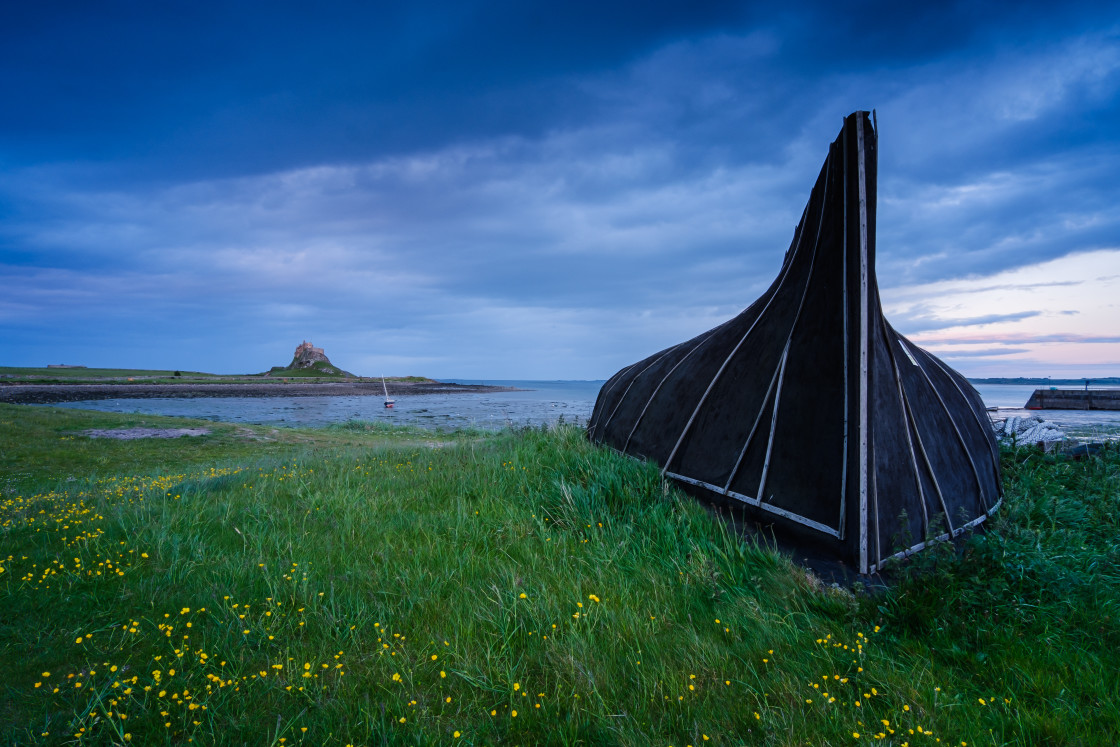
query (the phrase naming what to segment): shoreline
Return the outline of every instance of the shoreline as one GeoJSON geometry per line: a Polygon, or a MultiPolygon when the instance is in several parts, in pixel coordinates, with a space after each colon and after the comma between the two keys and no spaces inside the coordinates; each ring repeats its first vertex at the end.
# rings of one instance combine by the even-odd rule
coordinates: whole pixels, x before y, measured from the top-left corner
{"type": "MultiPolygon", "coordinates": [[[[202,398],[247,397],[384,396],[382,382],[270,383],[94,384],[0,384],[0,402],[15,404],[45,404],[107,399],[202,398]]],[[[428,382],[388,382],[389,397],[402,397],[434,394],[481,393],[521,391],[515,387],[428,382]]]]}

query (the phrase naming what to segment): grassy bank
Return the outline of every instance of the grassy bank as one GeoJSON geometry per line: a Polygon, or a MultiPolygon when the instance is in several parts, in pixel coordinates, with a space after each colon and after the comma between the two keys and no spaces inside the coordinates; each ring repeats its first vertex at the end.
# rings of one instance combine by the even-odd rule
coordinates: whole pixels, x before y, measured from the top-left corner
{"type": "Polygon", "coordinates": [[[138,380],[149,382],[155,381],[172,383],[185,380],[193,382],[206,381],[218,381],[240,378],[200,372],[163,370],[73,367],[58,368],[44,367],[0,367],[0,380],[15,383],[121,383],[138,380]]]}
{"type": "MultiPolygon", "coordinates": [[[[269,373],[237,374],[217,374],[189,371],[71,367],[63,368],[39,367],[0,367],[0,382],[16,384],[123,384],[129,383],[170,385],[227,383],[248,383],[257,384],[275,379],[292,379],[318,381],[354,380],[376,382],[382,381],[382,377],[368,377],[354,376],[320,362],[307,369],[290,369],[279,366],[273,367],[269,373]]],[[[433,383],[433,379],[417,376],[391,376],[384,379],[389,382],[408,383],[433,383]]]]}
{"type": "Polygon", "coordinates": [[[765,548],[731,535],[698,504],[662,484],[655,469],[589,446],[578,429],[439,435],[406,430],[389,433],[357,423],[312,432],[207,423],[212,434],[193,439],[114,442],[82,436],[86,429],[182,420],[0,405],[0,567],[1,740],[7,743],[488,744],[1112,744],[1120,740],[1119,675],[1111,660],[1120,638],[1117,538],[1120,460],[1114,451],[1087,462],[1064,462],[1028,452],[1006,453],[1007,505],[989,533],[971,539],[960,553],[928,552],[888,590],[872,594],[829,588],[765,548]]]}

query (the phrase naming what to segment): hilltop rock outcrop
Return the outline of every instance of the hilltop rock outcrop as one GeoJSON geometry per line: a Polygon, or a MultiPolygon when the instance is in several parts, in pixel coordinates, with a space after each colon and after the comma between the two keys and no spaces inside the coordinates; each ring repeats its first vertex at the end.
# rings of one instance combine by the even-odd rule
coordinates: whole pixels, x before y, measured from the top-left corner
{"type": "Polygon", "coordinates": [[[354,375],[339,368],[330,361],[322,348],[315,347],[309,342],[305,340],[296,349],[291,363],[284,368],[274,367],[268,374],[281,374],[285,371],[309,371],[313,370],[316,374],[333,375],[348,377],[353,377],[354,375]]]}
{"type": "Polygon", "coordinates": [[[309,342],[305,340],[296,348],[293,359],[287,368],[290,369],[304,369],[313,367],[316,362],[322,362],[334,366],[330,362],[323,349],[315,347],[309,342]]]}

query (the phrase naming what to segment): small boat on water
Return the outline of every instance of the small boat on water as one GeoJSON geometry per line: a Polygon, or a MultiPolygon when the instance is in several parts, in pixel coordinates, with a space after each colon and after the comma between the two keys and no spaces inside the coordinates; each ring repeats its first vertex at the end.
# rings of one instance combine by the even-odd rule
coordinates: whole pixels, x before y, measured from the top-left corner
{"type": "Polygon", "coordinates": [[[393,408],[395,403],[394,399],[390,399],[388,394],[387,387],[384,376],[382,376],[383,388],[385,396],[384,405],[385,408],[393,408]]]}

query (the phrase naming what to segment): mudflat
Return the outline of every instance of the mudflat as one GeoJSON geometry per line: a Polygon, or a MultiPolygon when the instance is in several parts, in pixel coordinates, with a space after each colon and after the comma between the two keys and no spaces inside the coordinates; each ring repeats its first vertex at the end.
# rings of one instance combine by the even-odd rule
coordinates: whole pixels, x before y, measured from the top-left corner
{"type": "MultiPolygon", "coordinates": [[[[80,384],[0,384],[0,402],[16,404],[43,404],[101,399],[136,398],[263,397],[360,396],[385,396],[381,381],[371,382],[278,382],[152,384],[148,383],[80,384]]],[[[433,381],[417,382],[390,381],[387,385],[390,397],[436,394],[475,393],[516,391],[511,387],[446,383],[433,381]]]]}

